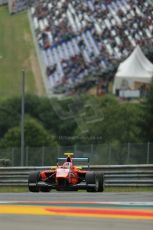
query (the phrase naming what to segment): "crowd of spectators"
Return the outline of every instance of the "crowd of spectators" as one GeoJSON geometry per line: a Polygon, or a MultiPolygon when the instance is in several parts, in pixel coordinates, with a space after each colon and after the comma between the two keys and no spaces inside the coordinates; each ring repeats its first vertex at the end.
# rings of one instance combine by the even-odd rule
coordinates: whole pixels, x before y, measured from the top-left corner
{"type": "Polygon", "coordinates": [[[54,92],[60,92],[60,88],[66,92],[71,90],[83,81],[84,82],[89,75],[96,79],[97,74],[101,73],[111,66],[120,62],[129,55],[136,45],[140,45],[142,47],[149,47],[153,45],[153,7],[147,0],[58,0],[40,0],[34,5],[30,7],[31,15],[36,37],[41,51],[46,69],[46,74],[48,78],[49,86],[54,92]]]}

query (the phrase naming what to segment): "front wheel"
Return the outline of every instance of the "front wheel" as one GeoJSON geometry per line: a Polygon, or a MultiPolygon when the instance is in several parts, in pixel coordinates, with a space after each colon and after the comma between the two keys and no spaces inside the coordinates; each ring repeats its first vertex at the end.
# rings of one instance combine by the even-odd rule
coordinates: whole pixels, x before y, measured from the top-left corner
{"type": "Polygon", "coordinates": [[[87,192],[95,192],[95,186],[94,188],[95,180],[95,173],[93,172],[87,172],[86,174],[85,181],[86,179],[87,188],[87,192]]]}
{"type": "Polygon", "coordinates": [[[102,172],[96,172],[95,175],[95,181],[96,187],[95,185],[96,192],[103,192],[104,190],[104,177],[102,172]]]}
{"type": "Polygon", "coordinates": [[[40,192],[42,192],[46,193],[51,191],[51,188],[47,187],[40,187],[40,192]]]}
{"type": "Polygon", "coordinates": [[[103,192],[104,190],[104,184],[103,177],[103,173],[99,172],[88,172],[87,171],[86,176],[87,192],[103,192]]]}
{"type": "Polygon", "coordinates": [[[39,189],[37,184],[39,180],[40,176],[40,172],[32,172],[29,176],[28,181],[28,185],[30,193],[31,192],[39,192],[39,189]]]}

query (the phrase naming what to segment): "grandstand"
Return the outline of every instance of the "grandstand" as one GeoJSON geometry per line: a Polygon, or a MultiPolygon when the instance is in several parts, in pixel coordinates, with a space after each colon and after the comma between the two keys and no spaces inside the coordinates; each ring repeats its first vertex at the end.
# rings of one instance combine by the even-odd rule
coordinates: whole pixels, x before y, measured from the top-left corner
{"type": "Polygon", "coordinates": [[[53,0],[41,1],[37,5],[30,8],[33,25],[38,44],[46,67],[46,74],[48,78],[49,88],[55,92],[71,92],[78,85],[82,82],[88,80],[88,75],[92,76],[92,80],[96,79],[97,73],[102,73],[108,68],[112,69],[114,64],[119,63],[129,55],[137,44],[145,48],[150,48],[153,43],[153,8],[148,1],[140,0],[88,0],[62,0],[58,1],[53,0]]]}
{"type": "Polygon", "coordinates": [[[29,8],[30,21],[33,29],[34,40],[36,41],[39,52],[40,55],[46,82],[47,91],[56,94],[60,93],[71,94],[75,93],[79,86],[84,85],[82,90],[86,90],[87,82],[97,83],[97,76],[103,76],[103,73],[109,70],[113,70],[119,63],[129,56],[129,55],[138,44],[146,54],[153,46],[153,5],[150,4],[150,0],[64,0],[41,0],[37,1],[19,0],[9,0],[9,11],[14,13],[26,8],[29,8]]]}

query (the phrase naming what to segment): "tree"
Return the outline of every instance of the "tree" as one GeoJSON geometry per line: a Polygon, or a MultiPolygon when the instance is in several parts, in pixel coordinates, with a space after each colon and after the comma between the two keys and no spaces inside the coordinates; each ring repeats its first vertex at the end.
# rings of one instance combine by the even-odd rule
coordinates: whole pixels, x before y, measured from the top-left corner
{"type": "MultiPolygon", "coordinates": [[[[108,143],[112,142],[117,141],[120,143],[133,142],[138,142],[140,137],[140,128],[139,123],[141,111],[141,105],[137,104],[126,103],[122,103],[122,104],[115,99],[107,96],[102,98],[95,101],[95,104],[99,100],[101,100],[99,104],[99,111],[101,111],[101,115],[103,112],[103,119],[98,121],[92,122],[87,124],[86,121],[82,126],[82,131],[87,125],[87,131],[85,134],[81,132],[79,128],[77,128],[76,133],[77,136],[79,136],[80,143],[88,144],[93,143],[93,144],[102,143],[108,143]]],[[[96,112],[100,114],[98,111],[96,112]]],[[[88,118],[88,113],[87,116],[88,118]]]]}
{"type": "MultiPolygon", "coordinates": [[[[122,103],[118,101],[115,97],[110,95],[102,97],[83,95],[77,97],[71,97],[61,100],[54,98],[50,99],[45,97],[40,97],[33,95],[25,95],[25,115],[29,116],[35,120],[49,133],[53,134],[57,142],[61,145],[67,145],[69,146],[75,144],[107,143],[115,141],[122,142],[138,142],[140,139],[140,126],[143,115],[144,106],[142,104],[122,103]],[[66,137],[68,138],[61,138],[66,137]]],[[[9,133],[13,130],[15,136],[17,126],[19,133],[20,115],[21,99],[19,98],[13,98],[0,102],[0,119],[0,139],[4,138],[9,133]]],[[[29,136],[31,136],[29,131],[29,136]]],[[[29,139],[28,143],[30,143],[29,139]]]]}
{"type": "Polygon", "coordinates": [[[0,138],[2,138],[9,129],[14,127],[18,125],[20,121],[20,98],[18,97],[13,97],[15,98],[10,98],[6,100],[1,101],[0,104],[0,138]]]}
{"type": "Polygon", "coordinates": [[[44,126],[48,131],[52,131],[55,135],[58,142],[62,145],[69,145],[73,142],[69,142],[69,140],[65,139],[60,139],[60,137],[65,136],[72,136],[76,128],[76,124],[74,119],[73,118],[69,118],[70,111],[69,107],[73,102],[74,101],[70,98],[62,100],[59,100],[55,98],[51,99],[44,98],[42,99],[41,100],[38,109],[37,116],[36,118],[42,122],[44,126]]]}
{"type": "MultiPolygon", "coordinates": [[[[57,143],[54,136],[52,134],[45,130],[45,129],[42,124],[39,123],[36,119],[29,117],[28,116],[25,120],[25,146],[35,147],[44,146],[57,146],[57,143]]],[[[6,134],[5,134],[3,139],[1,140],[0,145],[2,147],[20,147],[21,143],[20,133],[20,128],[19,126],[15,126],[17,127],[10,128],[6,134]]]]}
{"type": "Polygon", "coordinates": [[[152,79],[148,93],[146,98],[146,102],[144,104],[144,111],[142,125],[142,135],[145,141],[153,142],[153,79],[152,79]]]}
{"type": "MultiPolygon", "coordinates": [[[[25,114],[30,116],[38,120],[44,127],[48,132],[53,133],[59,143],[66,145],[67,144],[72,144],[67,140],[63,140],[58,138],[61,136],[68,135],[73,135],[76,125],[75,121],[72,119],[66,119],[62,120],[62,113],[64,117],[65,113],[69,113],[69,109],[68,105],[72,103],[72,99],[63,100],[59,100],[55,98],[51,99],[44,97],[39,97],[35,95],[31,95],[27,94],[29,95],[25,95],[25,114]],[[60,110],[56,111],[57,105],[59,106],[60,110]]],[[[3,138],[4,136],[8,131],[10,129],[19,125],[21,117],[20,118],[21,108],[21,98],[19,97],[14,97],[0,102],[0,138],[3,138]]]]}

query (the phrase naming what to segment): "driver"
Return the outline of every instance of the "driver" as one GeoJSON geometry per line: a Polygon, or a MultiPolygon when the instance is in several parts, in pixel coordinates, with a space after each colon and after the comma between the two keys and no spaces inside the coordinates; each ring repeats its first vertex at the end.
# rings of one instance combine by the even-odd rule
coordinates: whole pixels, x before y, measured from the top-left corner
{"type": "Polygon", "coordinates": [[[73,165],[72,164],[71,162],[65,162],[63,165],[63,167],[68,168],[69,168],[73,165]]]}

